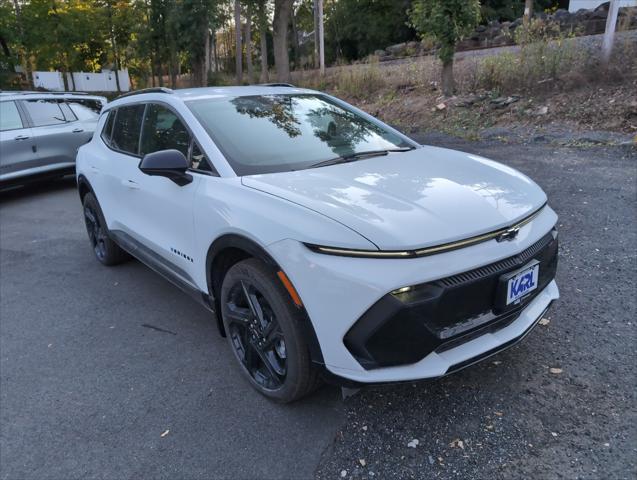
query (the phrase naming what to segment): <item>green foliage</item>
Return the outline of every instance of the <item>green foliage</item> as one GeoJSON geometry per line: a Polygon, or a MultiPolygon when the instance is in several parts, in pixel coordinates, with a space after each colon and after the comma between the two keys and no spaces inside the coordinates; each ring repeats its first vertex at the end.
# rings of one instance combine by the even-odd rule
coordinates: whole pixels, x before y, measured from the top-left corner
{"type": "Polygon", "coordinates": [[[326,62],[331,63],[338,57],[348,60],[361,59],[377,49],[382,49],[390,45],[415,39],[416,33],[407,23],[407,12],[412,0],[334,0],[325,2],[325,30],[326,62]]]}
{"type": "Polygon", "coordinates": [[[478,0],[414,0],[412,8],[409,12],[409,17],[412,25],[423,37],[433,37],[440,46],[438,53],[444,65],[448,63],[453,59],[456,44],[465,35],[469,34],[478,24],[480,17],[480,5],[478,0]]]}
{"type": "MultiPolygon", "coordinates": [[[[481,0],[481,16],[484,23],[496,20],[501,21],[512,21],[523,16],[524,8],[524,0],[481,0]]],[[[541,12],[549,9],[564,8],[568,7],[568,2],[563,0],[534,0],[534,11],[541,12]]]]}
{"type": "Polygon", "coordinates": [[[516,41],[520,46],[520,52],[515,54],[508,52],[488,57],[481,61],[478,71],[478,78],[479,86],[503,92],[519,91],[524,88],[531,89],[543,84],[551,84],[560,77],[582,69],[587,63],[586,59],[590,56],[588,50],[575,42],[569,41],[568,36],[560,32],[559,24],[540,19],[533,18],[527,27],[521,26],[516,31],[516,41]]]}
{"type": "Polygon", "coordinates": [[[348,96],[357,97],[362,94],[369,95],[381,90],[386,84],[385,80],[379,70],[377,62],[373,62],[370,64],[353,65],[350,67],[341,68],[337,75],[336,82],[337,91],[348,96]]]}

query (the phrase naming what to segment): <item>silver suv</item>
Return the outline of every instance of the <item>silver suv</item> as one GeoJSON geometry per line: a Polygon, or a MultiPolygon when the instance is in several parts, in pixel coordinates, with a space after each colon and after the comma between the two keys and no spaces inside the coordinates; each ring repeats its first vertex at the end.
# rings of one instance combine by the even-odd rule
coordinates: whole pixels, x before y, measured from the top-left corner
{"type": "Polygon", "coordinates": [[[107,102],[105,97],[74,93],[18,92],[0,92],[0,187],[23,183],[36,178],[60,176],[74,172],[77,149],[91,139],[101,110],[107,102]]]}

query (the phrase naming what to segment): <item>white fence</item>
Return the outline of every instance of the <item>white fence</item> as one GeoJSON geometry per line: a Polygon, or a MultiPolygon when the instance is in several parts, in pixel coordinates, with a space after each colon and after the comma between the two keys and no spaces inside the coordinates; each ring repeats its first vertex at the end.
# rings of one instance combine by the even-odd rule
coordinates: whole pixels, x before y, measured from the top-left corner
{"type": "MultiPolygon", "coordinates": [[[[118,91],[117,84],[114,71],[104,70],[100,73],[76,72],[66,74],[66,86],[61,72],[33,72],[34,87],[54,91],[73,90],[87,92],[114,92],[118,91]]],[[[119,81],[119,91],[128,92],[131,87],[130,78],[127,69],[119,70],[117,77],[119,81]]]]}

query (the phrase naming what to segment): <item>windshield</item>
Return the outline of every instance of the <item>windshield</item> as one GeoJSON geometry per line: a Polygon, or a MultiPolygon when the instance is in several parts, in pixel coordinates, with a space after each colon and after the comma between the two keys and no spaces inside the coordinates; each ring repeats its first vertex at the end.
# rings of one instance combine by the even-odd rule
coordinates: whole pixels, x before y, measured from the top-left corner
{"type": "Polygon", "coordinates": [[[307,168],[318,163],[338,157],[346,157],[371,151],[392,150],[414,146],[401,137],[320,95],[310,94],[290,95],[278,94],[252,96],[224,97],[189,101],[188,106],[226,157],[237,175],[244,175],[288,171],[307,168]]]}

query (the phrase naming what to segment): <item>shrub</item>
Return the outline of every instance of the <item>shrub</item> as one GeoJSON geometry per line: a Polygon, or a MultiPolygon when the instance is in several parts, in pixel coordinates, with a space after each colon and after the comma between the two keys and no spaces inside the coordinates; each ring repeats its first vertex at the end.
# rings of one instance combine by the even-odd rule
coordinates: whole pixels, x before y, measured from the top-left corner
{"type": "Polygon", "coordinates": [[[362,95],[364,96],[375,93],[384,87],[386,84],[385,80],[380,73],[377,61],[368,64],[356,65],[339,69],[335,79],[336,87],[338,91],[347,95],[355,97],[362,95]]]}

